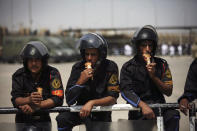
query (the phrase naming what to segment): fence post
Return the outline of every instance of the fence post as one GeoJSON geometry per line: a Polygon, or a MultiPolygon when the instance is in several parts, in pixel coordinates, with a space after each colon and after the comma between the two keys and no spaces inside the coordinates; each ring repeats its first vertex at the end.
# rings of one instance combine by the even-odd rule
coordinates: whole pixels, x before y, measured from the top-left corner
{"type": "Polygon", "coordinates": [[[164,123],[162,114],[160,106],[158,109],[159,115],[157,117],[157,125],[158,131],[164,131],[164,123]]]}
{"type": "Polygon", "coordinates": [[[195,131],[195,124],[196,114],[195,103],[190,103],[191,109],[189,109],[189,125],[190,131],[195,131]]]}

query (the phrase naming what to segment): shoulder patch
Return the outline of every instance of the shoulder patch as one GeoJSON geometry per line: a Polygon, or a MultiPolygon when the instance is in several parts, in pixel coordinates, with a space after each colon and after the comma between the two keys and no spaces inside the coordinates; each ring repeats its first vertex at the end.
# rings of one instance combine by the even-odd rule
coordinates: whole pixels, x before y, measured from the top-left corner
{"type": "Polygon", "coordinates": [[[52,82],[52,87],[58,89],[56,88],[60,88],[61,84],[61,81],[59,79],[55,78],[52,82]]]}
{"type": "Polygon", "coordinates": [[[109,83],[113,85],[117,84],[118,80],[118,75],[114,74],[112,74],[111,79],[110,77],[109,83]]]}
{"type": "Polygon", "coordinates": [[[168,78],[172,78],[169,68],[168,70],[167,68],[166,73],[166,77],[168,78]]]}
{"type": "Polygon", "coordinates": [[[52,95],[55,95],[59,97],[63,97],[64,93],[63,95],[63,90],[54,90],[53,92],[52,90],[52,95]]]}

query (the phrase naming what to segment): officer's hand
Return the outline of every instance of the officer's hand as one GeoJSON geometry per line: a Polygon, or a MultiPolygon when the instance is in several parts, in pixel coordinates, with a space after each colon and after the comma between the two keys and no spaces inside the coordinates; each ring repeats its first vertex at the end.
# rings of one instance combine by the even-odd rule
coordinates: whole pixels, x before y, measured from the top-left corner
{"type": "Polygon", "coordinates": [[[83,117],[88,117],[89,116],[91,111],[93,107],[93,102],[91,100],[89,101],[81,108],[80,113],[79,112],[80,117],[85,118],[83,117]]]}
{"type": "Polygon", "coordinates": [[[30,96],[30,103],[36,105],[40,105],[42,100],[43,100],[42,95],[40,93],[36,92],[32,92],[30,96]]]}
{"type": "Polygon", "coordinates": [[[181,112],[183,112],[187,117],[187,113],[188,109],[192,108],[189,106],[189,101],[185,98],[184,98],[180,100],[179,107],[181,112]]]}
{"type": "Polygon", "coordinates": [[[86,68],[83,72],[82,70],[79,80],[77,82],[77,84],[83,84],[88,81],[91,77],[93,77],[94,70],[91,68],[87,69],[86,68]]]}
{"type": "Polygon", "coordinates": [[[155,117],[155,115],[153,111],[145,102],[141,101],[139,103],[139,107],[141,108],[143,116],[148,119],[154,119],[155,117]]]}
{"type": "Polygon", "coordinates": [[[146,67],[150,77],[154,77],[155,75],[155,69],[156,63],[149,63],[151,64],[147,64],[146,67]]]}
{"type": "Polygon", "coordinates": [[[142,109],[143,116],[148,119],[154,119],[155,117],[155,115],[152,109],[147,105],[148,106],[144,106],[142,109]]]}
{"type": "Polygon", "coordinates": [[[26,105],[19,106],[19,107],[22,111],[23,112],[26,114],[31,114],[35,112],[35,111],[32,107],[31,109],[31,105],[30,107],[27,103],[26,105]]]}

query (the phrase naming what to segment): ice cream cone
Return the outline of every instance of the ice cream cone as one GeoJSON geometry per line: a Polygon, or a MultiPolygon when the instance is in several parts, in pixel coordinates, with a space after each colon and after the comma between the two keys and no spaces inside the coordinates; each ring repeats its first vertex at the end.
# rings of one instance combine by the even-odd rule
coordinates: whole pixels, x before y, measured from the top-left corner
{"type": "Polygon", "coordinates": [[[85,64],[85,68],[88,69],[92,68],[92,66],[91,62],[86,62],[85,64]]]}
{"type": "Polygon", "coordinates": [[[40,87],[38,87],[37,89],[37,93],[38,91],[42,96],[42,90],[44,90],[40,87]]]}
{"type": "MultiPolygon", "coordinates": [[[[92,63],[90,62],[86,62],[85,65],[86,70],[87,69],[91,69],[92,67],[92,63]]],[[[91,80],[93,80],[93,77],[91,77],[91,80]]]]}
{"type": "Polygon", "coordinates": [[[150,64],[151,62],[151,57],[149,53],[146,53],[142,55],[147,59],[145,59],[147,64],[150,64]]]}

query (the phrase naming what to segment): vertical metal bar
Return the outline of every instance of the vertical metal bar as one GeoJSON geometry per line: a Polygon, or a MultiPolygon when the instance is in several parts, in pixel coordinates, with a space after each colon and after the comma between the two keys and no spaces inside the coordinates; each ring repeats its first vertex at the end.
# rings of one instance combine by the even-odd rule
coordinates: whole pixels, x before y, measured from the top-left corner
{"type": "Polygon", "coordinates": [[[161,110],[161,108],[158,108],[159,114],[157,117],[157,131],[164,131],[164,122],[161,110]]]}
{"type": "Polygon", "coordinates": [[[190,103],[191,109],[189,109],[189,125],[190,131],[195,131],[195,124],[196,114],[195,103],[191,103],[191,105],[190,103]]]}
{"type": "Polygon", "coordinates": [[[157,131],[164,131],[164,128],[163,123],[164,125],[163,120],[163,116],[157,116],[157,129],[158,127],[157,131]]]}

